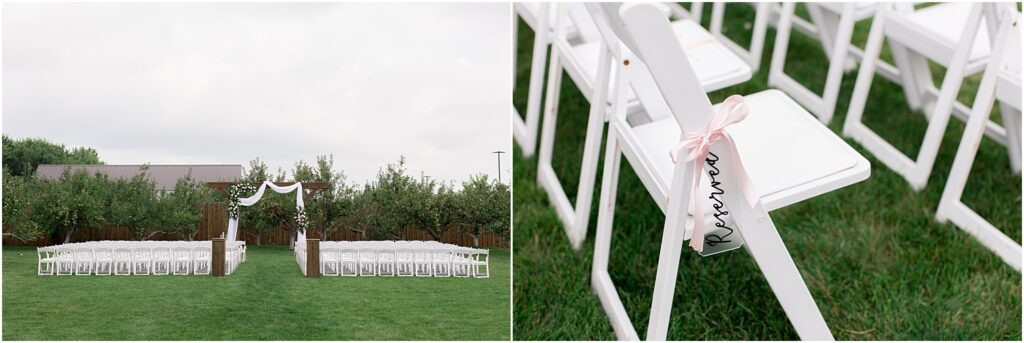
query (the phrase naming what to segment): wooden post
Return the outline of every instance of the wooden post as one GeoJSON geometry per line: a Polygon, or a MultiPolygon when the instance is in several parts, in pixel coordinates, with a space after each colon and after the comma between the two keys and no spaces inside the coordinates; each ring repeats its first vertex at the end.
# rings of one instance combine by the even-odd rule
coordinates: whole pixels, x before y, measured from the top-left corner
{"type": "Polygon", "coordinates": [[[212,276],[225,276],[226,249],[225,240],[224,238],[214,238],[212,241],[211,272],[212,276]]]}
{"type": "Polygon", "coordinates": [[[306,276],[312,278],[316,278],[320,276],[319,245],[319,239],[307,239],[306,256],[307,265],[306,266],[306,276]]]}

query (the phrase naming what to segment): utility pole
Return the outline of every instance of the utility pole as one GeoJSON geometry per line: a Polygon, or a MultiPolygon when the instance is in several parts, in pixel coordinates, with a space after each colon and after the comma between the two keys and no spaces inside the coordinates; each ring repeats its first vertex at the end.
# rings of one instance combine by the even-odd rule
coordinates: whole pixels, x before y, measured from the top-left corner
{"type": "Polygon", "coordinates": [[[501,182],[501,166],[500,162],[501,154],[506,153],[503,151],[499,151],[501,150],[497,151],[491,152],[497,154],[498,158],[498,180],[500,184],[501,182]]]}

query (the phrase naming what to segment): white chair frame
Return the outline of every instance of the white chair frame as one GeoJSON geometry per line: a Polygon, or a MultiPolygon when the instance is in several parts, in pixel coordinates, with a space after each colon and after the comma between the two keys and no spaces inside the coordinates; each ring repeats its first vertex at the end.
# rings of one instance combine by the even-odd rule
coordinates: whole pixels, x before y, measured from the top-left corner
{"type": "Polygon", "coordinates": [[[92,248],[74,248],[75,256],[75,262],[74,275],[89,275],[93,272],[95,265],[95,254],[92,248]]]}
{"type": "Polygon", "coordinates": [[[115,248],[113,251],[114,258],[113,267],[113,275],[131,275],[132,273],[133,254],[131,248],[115,248]]]}
{"type": "MultiPolygon", "coordinates": [[[[809,36],[822,43],[826,56],[830,61],[825,80],[825,86],[821,96],[815,93],[785,73],[784,68],[792,28],[799,17],[795,15],[795,3],[788,2],[783,4],[780,12],[773,55],[769,71],[769,86],[781,89],[814,114],[824,123],[828,124],[833,118],[844,72],[853,69],[858,61],[862,59],[863,51],[851,43],[855,22],[873,18],[876,9],[874,6],[858,8],[855,3],[839,3],[827,4],[805,3],[815,25],[815,32],[809,36]]],[[[880,76],[897,83],[902,82],[897,68],[883,61],[875,61],[880,76]]],[[[897,45],[892,52],[897,59],[902,58],[903,49],[897,45]]]]}
{"type": "Polygon", "coordinates": [[[49,247],[37,247],[37,255],[38,259],[37,270],[37,275],[53,275],[54,273],[56,262],[55,263],[54,250],[49,247]]]}
{"type": "Polygon", "coordinates": [[[765,2],[759,2],[751,5],[755,8],[755,16],[752,31],[751,41],[748,48],[743,47],[722,33],[725,9],[727,3],[723,2],[714,2],[712,5],[711,20],[709,26],[709,31],[722,43],[748,63],[753,73],[757,72],[760,66],[764,48],[768,25],[772,15],[771,3],[765,2]]]}
{"type": "MultiPolygon", "coordinates": [[[[681,250],[688,231],[684,229],[687,221],[691,187],[689,182],[695,162],[675,165],[670,189],[654,174],[655,166],[644,151],[626,119],[622,108],[618,107],[610,118],[607,144],[591,281],[619,339],[635,340],[639,338],[624,308],[608,272],[612,224],[621,158],[625,156],[652,196],[667,216],[664,230],[648,330],[647,340],[666,340],[681,250]]],[[[726,190],[725,203],[741,231],[746,249],[756,261],[801,339],[832,340],[831,334],[768,214],[772,210],[867,179],[870,169],[869,163],[821,124],[821,132],[858,159],[854,167],[816,179],[812,182],[764,196],[751,208],[739,197],[738,190],[726,190]]],[[[664,70],[666,61],[675,62],[677,54],[683,53],[679,45],[668,44],[670,31],[656,9],[642,4],[629,4],[620,8],[625,27],[643,55],[653,56],[664,70]]],[[[710,103],[699,84],[674,82],[681,76],[694,80],[692,68],[683,58],[683,68],[675,68],[673,76],[652,74],[662,88],[658,90],[664,100],[669,103],[677,120],[694,127],[704,127],[711,112],[710,103]],[[692,113],[700,113],[701,101],[707,106],[707,118],[692,113]]],[[[737,185],[731,162],[720,158],[719,163],[723,185],[737,185]]],[[[614,97],[623,97],[626,81],[621,77],[612,85],[614,97]]],[[[638,69],[615,63],[618,75],[637,75],[638,69]]],[[[717,144],[710,149],[722,155],[723,144],[717,144]]],[[[610,13],[606,19],[616,18],[610,13]]]]}
{"type": "Polygon", "coordinates": [[[396,276],[415,276],[415,254],[412,250],[406,249],[398,249],[396,252],[396,276]]]}
{"type": "MultiPolygon", "coordinates": [[[[152,275],[170,275],[172,259],[170,248],[164,247],[156,247],[151,250],[151,254],[152,275]]],[[[230,261],[228,261],[226,265],[230,266],[230,261]]],[[[230,250],[226,254],[230,254],[230,250]]]]}
{"type": "Polygon", "coordinates": [[[376,250],[372,249],[359,249],[358,252],[358,272],[359,276],[376,276],[377,272],[377,262],[376,260],[377,254],[376,250]]]}
{"type": "Polygon", "coordinates": [[[209,275],[212,270],[212,251],[204,249],[192,249],[192,264],[191,268],[194,275],[209,275]]]}
{"type": "Polygon", "coordinates": [[[395,250],[378,250],[376,254],[377,268],[377,275],[382,276],[396,276],[396,270],[397,258],[395,250]]]}
{"type": "Polygon", "coordinates": [[[192,263],[192,249],[190,248],[176,247],[171,250],[172,268],[172,275],[188,275],[191,273],[192,263]]]}
{"type": "Polygon", "coordinates": [[[105,247],[94,248],[94,275],[111,275],[114,262],[113,248],[105,247]]]}
{"type": "MultiPolygon", "coordinates": [[[[610,110],[607,91],[607,85],[613,77],[609,68],[604,67],[612,62],[602,45],[596,78],[591,79],[573,50],[566,32],[558,31],[552,38],[551,57],[545,99],[544,121],[542,129],[537,171],[537,183],[545,190],[563,225],[573,249],[578,250],[586,238],[597,173],[604,124],[608,119],[607,114],[610,110]],[[567,73],[590,103],[584,148],[575,203],[570,202],[552,164],[563,70],[567,73]]],[[[753,76],[749,66],[744,65],[745,69],[704,80],[705,90],[712,91],[747,81],[753,76]]],[[[582,21],[593,21],[585,11],[575,10],[571,16],[569,6],[577,6],[572,4],[559,4],[557,23],[562,31],[567,26],[560,22],[572,19],[582,26],[582,21]]],[[[625,105],[625,111],[631,115],[646,110],[635,100],[625,105]]],[[[582,37],[590,30],[577,27],[582,37]]],[[[690,18],[683,18],[679,20],[693,20],[690,18]]],[[[664,9],[659,9],[665,16],[664,9]]],[[[669,6],[669,10],[677,7],[669,6]]]]}
{"type": "Polygon", "coordinates": [[[1020,74],[1012,75],[1004,70],[1009,63],[1021,63],[1019,59],[1015,61],[1008,58],[1010,47],[1019,49],[1021,44],[1013,45],[1008,43],[1011,38],[1020,41],[1019,16],[1012,15],[1006,10],[1002,15],[993,47],[992,58],[986,68],[963,135],[936,213],[936,219],[940,222],[951,221],[987,248],[995,253],[1016,271],[1020,272],[1023,255],[1021,246],[965,204],[961,200],[979,145],[984,133],[984,124],[988,120],[994,101],[1000,100],[1002,113],[1008,132],[1015,129],[1017,140],[1013,145],[1020,146],[1021,100],[1022,92],[1020,74]]]}
{"type": "MultiPolygon", "coordinates": [[[[939,147],[950,117],[962,113],[966,114],[971,111],[955,99],[966,76],[982,70],[987,60],[968,65],[968,59],[979,30],[984,4],[974,4],[968,16],[966,25],[955,46],[949,47],[913,30],[892,4],[881,4],[877,11],[871,28],[865,53],[857,78],[843,129],[844,134],[862,145],[884,164],[905,179],[916,192],[925,187],[937,156],[939,147]],[[888,40],[893,47],[899,47],[909,43],[893,40],[891,35],[902,37],[920,37],[917,41],[918,48],[907,46],[899,48],[907,51],[905,61],[897,60],[901,74],[903,88],[909,102],[918,102],[929,122],[916,159],[912,160],[861,122],[883,41],[888,40]],[[935,91],[927,65],[927,58],[948,66],[940,90],[935,91]],[[935,93],[939,95],[932,101],[928,101],[935,93]]],[[[1020,172],[1020,145],[1008,144],[1007,133],[1016,130],[1007,130],[986,120],[986,135],[1009,149],[1011,158],[1011,168],[1016,172],[1020,172]]],[[[905,6],[900,12],[906,12],[905,6]]]]}
{"type": "Polygon", "coordinates": [[[512,52],[513,70],[513,87],[515,83],[515,69],[518,22],[517,18],[522,18],[534,32],[534,37],[525,120],[513,105],[512,109],[513,125],[513,134],[525,157],[531,157],[535,153],[537,144],[537,134],[539,130],[541,98],[543,91],[545,70],[547,59],[548,48],[551,44],[550,37],[552,29],[550,25],[550,3],[541,3],[533,5],[518,2],[513,4],[513,47],[512,52]],[[529,6],[539,6],[533,9],[529,6]]]}
{"type": "Polygon", "coordinates": [[[471,254],[470,262],[472,269],[472,273],[475,278],[489,278],[489,251],[482,249],[475,249],[471,254]]]}
{"type": "Polygon", "coordinates": [[[56,248],[55,253],[56,271],[56,275],[73,275],[76,267],[75,264],[75,251],[71,248],[56,248]]]}
{"type": "Polygon", "coordinates": [[[420,277],[433,277],[433,272],[432,251],[428,249],[418,249],[414,251],[414,275],[420,277]]]}

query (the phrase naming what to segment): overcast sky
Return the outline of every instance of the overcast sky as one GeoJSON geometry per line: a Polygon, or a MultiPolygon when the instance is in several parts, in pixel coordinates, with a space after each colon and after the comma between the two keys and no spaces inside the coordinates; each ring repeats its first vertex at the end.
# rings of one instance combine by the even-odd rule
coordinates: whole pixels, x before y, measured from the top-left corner
{"type": "MultiPolygon", "coordinates": [[[[439,179],[462,180],[476,173],[498,174],[495,150],[511,151],[510,103],[511,83],[510,5],[506,4],[41,4],[11,3],[3,4],[3,133],[15,138],[40,137],[72,147],[94,147],[107,164],[245,164],[259,156],[275,171],[282,166],[288,171],[299,158],[312,164],[317,154],[333,154],[336,168],[344,171],[351,181],[362,183],[374,177],[380,167],[405,155],[411,175],[423,173],[439,179]]],[[[509,180],[510,157],[502,155],[503,180],[509,180]]]]}

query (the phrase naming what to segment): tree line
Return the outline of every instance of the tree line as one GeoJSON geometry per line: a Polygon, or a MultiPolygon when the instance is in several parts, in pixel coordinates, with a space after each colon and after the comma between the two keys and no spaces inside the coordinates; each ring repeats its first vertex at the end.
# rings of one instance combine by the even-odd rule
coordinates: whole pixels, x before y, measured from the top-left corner
{"type": "MultiPolygon", "coordinates": [[[[187,176],[179,180],[173,190],[159,190],[144,173],[130,179],[111,179],[102,174],[66,171],[58,180],[41,179],[33,176],[37,164],[102,163],[93,149],[84,148],[69,149],[40,139],[13,140],[3,136],[3,199],[4,235],[27,241],[48,236],[54,241],[69,242],[75,231],[82,228],[124,227],[129,229],[136,240],[145,240],[161,233],[177,234],[189,240],[195,239],[203,207],[210,202],[228,202],[224,196],[187,176]]],[[[450,229],[471,235],[476,246],[482,234],[489,231],[508,239],[510,235],[510,191],[508,185],[491,180],[485,175],[472,176],[458,185],[424,176],[416,178],[407,174],[404,157],[380,169],[375,179],[362,185],[348,183],[344,173],[335,170],[333,156],[318,156],[314,165],[298,160],[289,174],[281,168],[273,175],[259,158],[250,161],[240,181],[256,184],[266,181],[324,182],[328,188],[317,192],[305,203],[311,230],[318,230],[323,238],[340,230],[349,230],[366,239],[403,240],[408,227],[423,230],[438,240],[450,229]]],[[[263,236],[281,227],[294,237],[296,231],[294,195],[267,192],[261,201],[240,211],[240,227],[254,235],[259,245],[263,236]]]]}

